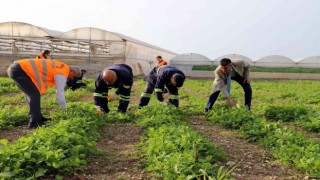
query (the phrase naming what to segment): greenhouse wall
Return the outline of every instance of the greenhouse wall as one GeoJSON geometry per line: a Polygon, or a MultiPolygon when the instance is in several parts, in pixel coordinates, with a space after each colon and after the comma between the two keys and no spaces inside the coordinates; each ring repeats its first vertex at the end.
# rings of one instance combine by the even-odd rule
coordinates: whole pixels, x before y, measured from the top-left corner
{"type": "Polygon", "coordinates": [[[308,57],[301,60],[297,62],[297,67],[308,68],[320,68],[320,56],[311,56],[313,57],[308,57]]]}
{"type": "Polygon", "coordinates": [[[145,75],[149,74],[150,70],[156,65],[156,57],[161,55],[163,59],[167,61],[176,55],[176,54],[173,53],[160,50],[133,42],[127,41],[126,46],[125,63],[132,67],[133,69],[134,75],[145,75]]]}

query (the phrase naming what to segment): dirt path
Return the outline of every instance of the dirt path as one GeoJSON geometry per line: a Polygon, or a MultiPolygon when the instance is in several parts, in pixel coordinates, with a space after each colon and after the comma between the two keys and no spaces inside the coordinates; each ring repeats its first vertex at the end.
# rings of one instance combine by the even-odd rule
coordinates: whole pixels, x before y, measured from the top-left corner
{"type": "Polygon", "coordinates": [[[33,130],[34,129],[30,129],[26,126],[28,125],[20,125],[22,126],[15,127],[11,129],[1,130],[0,133],[0,139],[6,139],[11,143],[15,141],[21,137],[22,136],[24,136],[31,133],[33,130]]]}
{"type": "Polygon", "coordinates": [[[134,156],[134,145],[140,142],[140,136],[142,135],[142,131],[140,128],[130,124],[117,124],[113,125],[102,127],[101,133],[102,135],[101,139],[97,144],[98,149],[103,152],[101,155],[97,155],[89,157],[88,162],[84,169],[82,173],[71,179],[82,179],[77,177],[79,176],[87,179],[97,180],[130,179],[149,179],[148,174],[144,171],[142,166],[140,162],[134,156]]]}
{"type": "Polygon", "coordinates": [[[215,125],[205,125],[204,116],[195,116],[190,119],[191,126],[210,141],[219,147],[223,148],[227,155],[228,159],[224,166],[232,166],[236,164],[242,160],[241,164],[238,166],[232,174],[233,177],[238,180],[263,180],[288,179],[299,179],[303,178],[297,171],[290,168],[281,166],[278,162],[271,158],[269,154],[259,146],[252,143],[249,143],[244,140],[235,132],[227,130],[215,125]]]}

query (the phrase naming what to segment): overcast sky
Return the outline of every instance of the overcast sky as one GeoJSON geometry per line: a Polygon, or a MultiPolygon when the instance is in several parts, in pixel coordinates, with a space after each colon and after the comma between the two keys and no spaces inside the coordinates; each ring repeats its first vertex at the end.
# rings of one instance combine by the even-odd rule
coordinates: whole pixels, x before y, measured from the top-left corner
{"type": "Polygon", "coordinates": [[[81,27],[94,27],[120,33],[172,51],[178,53],[198,53],[213,59],[221,55],[232,53],[244,55],[254,59],[269,55],[283,55],[294,59],[316,55],[320,55],[320,0],[163,0],[159,1],[151,0],[46,0],[8,0],[1,3],[0,22],[15,21],[24,22],[54,30],[65,31],[81,27]]]}

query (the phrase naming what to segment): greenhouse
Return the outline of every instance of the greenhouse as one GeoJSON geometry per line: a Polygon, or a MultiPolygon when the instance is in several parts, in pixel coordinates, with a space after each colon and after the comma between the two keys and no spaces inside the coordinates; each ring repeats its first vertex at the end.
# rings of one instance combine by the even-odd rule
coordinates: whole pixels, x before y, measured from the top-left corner
{"type": "Polygon", "coordinates": [[[306,68],[320,68],[320,56],[310,56],[312,57],[308,57],[301,60],[297,62],[297,67],[306,68]]]}
{"type": "Polygon", "coordinates": [[[238,54],[228,54],[226,55],[220,56],[214,59],[213,61],[213,65],[216,66],[220,65],[220,60],[224,58],[228,58],[232,61],[243,60],[247,62],[251,65],[255,64],[254,63],[252,59],[246,56],[238,54]]]}
{"type": "Polygon", "coordinates": [[[91,27],[79,28],[64,32],[55,31],[25,23],[19,22],[5,22],[0,24],[0,58],[1,62],[0,69],[0,75],[5,75],[7,68],[14,60],[35,57],[43,50],[47,49],[51,51],[51,58],[55,58],[67,63],[67,64],[79,66],[88,70],[90,74],[95,74],[108,64],[119,63],[125,63],[133,67],[134,75],[143,74],[147,74],[154,65],[154,63],[156,56],[160,55],[165,59],[170,59],[176,55],[176,53],[161,48],[135,39],[121,34],[91,27]]]}
{"type": "Polygon", "coordinates": [[[266,56],[259,59],[254,62],[254,66],[259,67],[279,68],[287,68],[296,67],[296,62],[289,58],[284,56],[276,55],[269,55],[271,56],[266,56]]]}
{"type": "Polygon", "coordinates": [[[176,66],[180,69],[184,71],[187,71],[198,70],[195,68],[200,67],[200,70],[202,66],[203,67],[212,66],[212,61],[207,57],[203,55],[195,53],[188,53],[184,54],[181,54],[176,56],[170,60],[170,64],[174,66],[176,66]]]}

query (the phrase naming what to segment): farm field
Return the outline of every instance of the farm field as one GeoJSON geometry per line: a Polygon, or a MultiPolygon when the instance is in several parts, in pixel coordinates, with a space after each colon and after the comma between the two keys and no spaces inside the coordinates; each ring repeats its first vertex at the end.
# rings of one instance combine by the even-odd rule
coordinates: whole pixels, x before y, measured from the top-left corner
{"type": "Polygon", "coordinates": [[[138,109],[138,101],[145,84],[140,78],[135,80],[128,112],[124,114],[115,112],[118,102],[114,101],[109,104],[111,113],[103,115],[96,115],[92,97],[94,79],[89,79],[88,88],[75,91],[66,91],[68,109],[60,110],[55,100],[54,89],[50,89],[41,99],[43,115],[54,118],[47,126],[36,130],[27,128],[28,119],[27,114],[27,107],[22,93],[14,83],[8,78],[0,78],[0,178],[7,179],[160,179],[223,179],[227,178],[242,179],[292,179],[315,178],[320,177],[320,91],[320,81],[280,81],[255,80],[251,83],[253,91],[252,111],[248,111],[243,107],[244,95],[240,86],[235,83],[232,84],[232,94],[241,108],[230,108],[221,95],[212,110],[207,113],[203,112],[208,97],[211,91],[212,80],[197,80],[187,79],[184,85],[180,90],[180,109],[158,103],[154,95],[148,107],[138,109]]]}

